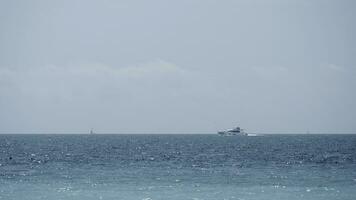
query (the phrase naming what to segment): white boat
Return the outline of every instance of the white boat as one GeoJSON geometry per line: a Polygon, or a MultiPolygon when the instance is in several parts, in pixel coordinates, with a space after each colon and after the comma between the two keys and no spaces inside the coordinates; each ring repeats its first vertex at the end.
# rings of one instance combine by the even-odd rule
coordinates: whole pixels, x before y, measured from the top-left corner
{"type": "Polygon", "coordinates": [[[248,134],[244,132],[244,130],[239,127],[236,127],[236,128],[224,131],[218,131],[218,134],[222,136],[248,136],[248,134]]]}

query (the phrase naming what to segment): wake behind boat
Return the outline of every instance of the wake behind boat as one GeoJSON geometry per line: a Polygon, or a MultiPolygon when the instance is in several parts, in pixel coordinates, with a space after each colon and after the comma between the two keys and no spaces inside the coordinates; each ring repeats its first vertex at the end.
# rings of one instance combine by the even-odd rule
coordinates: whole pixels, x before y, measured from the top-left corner
{"type": "Polygon", "coordinates": [[[239,127],[236,127],[236,128],[224,131],[218,131],[218,134],[221,136],[247,136],[249,135],[245,132],[244,131],[244,130],[239,127]]]}

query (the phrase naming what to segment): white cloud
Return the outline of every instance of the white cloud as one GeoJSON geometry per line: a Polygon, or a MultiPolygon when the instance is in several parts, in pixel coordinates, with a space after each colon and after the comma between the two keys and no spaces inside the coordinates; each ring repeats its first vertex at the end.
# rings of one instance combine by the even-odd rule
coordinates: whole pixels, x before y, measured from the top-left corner
{"type": "Polygon", "coordinates": [[[157,88],[160,82],[164,87],[164,84],[179,84],[185,78],[189,76],[189,72],[174,64],[163,60],[159,60],[150,62],[137,64],[125,67],[116,67],[103,64],[72,64],[65,66],[48,65],[29,69],[4,68],[0,68],[0,83],[3,89],[7,85],[12,85],[28,95],[35,96],[43,93],[47,96],[54,93],[62,93],[74,94],[70,91],[77,90],[81,90],[93,93],[100,92],[104,87],[108,90],[116,88],[123,90],[129,90],[148,87],[154,83],[157,88]],[[147,84],[142,85],[143,82],[147,84]]]}
{"type": "Polygon", "coordinates": [[[137,122],[141,124],[138,130],[153,130],[154,124],[149,120],[150,116],[155,115],[153,119],[165,121],[166,125],[161,124],[163,129],[180,118],[184,111],[193,108],[203,93],[207,93],[206,89],[200,89],[207,82],[199,73],[185,69],[165,60],[157,60],[151,62],[135,64],[127,67],[116,67],[103,64],[72,64],[65,66],[48,65],[29,69],[1,68],[0,75],[0,108],[7,108],[6,112],[0,113],[0,125],[5,129],[20,130],[48,130],[75,131],[81,128],[94,127],[109,130],[128,130],[137,122]],[[19,127],[6,125],[6,120],[18,121],[22,119],[19,127]],[[121,121],[119,126],[116,120],[121,121]]]}
{"type": "Polygon", "coordinates": [[[144,63],[140,63],[128,66],[111,66],[99,63],[81,64],[71,64],[64,67],[51,66],[47,66],[48,69],[63,70],[67,73],[73,75],[95,75],[99,76],[100,75],[109,74],[112,76],[120,77],[123,76],[135,78],[136,77],[147,77],[151,76],[151,77],[163,74],[168,74],[172,73],[179,74],[186,72],[183,69],[172,63],[162,60],[158,59],[159,60],[144,63]]]}
{"type": "Polygon", "coordinates": [[[342,72],[346,71],[346,68],[344,66],[332,64],[329,64],[325,66],[327,67],[327,68],[334,71],[342,72]]]}

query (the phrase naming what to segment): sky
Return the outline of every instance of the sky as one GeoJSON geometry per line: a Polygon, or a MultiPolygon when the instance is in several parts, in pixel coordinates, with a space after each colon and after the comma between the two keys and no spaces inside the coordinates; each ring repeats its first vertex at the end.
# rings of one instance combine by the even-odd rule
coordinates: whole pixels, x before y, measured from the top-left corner
{"type": "Polygon", "coordinates": [[[134,0],[101,1],[81,0],[31,0],[0,0],[0,133],[88,133],[92,127],[96,133],[215,133],[219,130],[240,126],[248,132],[262,133],[356,133],[356,1],[350,0],[161,0],[144,1],[134,0]]]}

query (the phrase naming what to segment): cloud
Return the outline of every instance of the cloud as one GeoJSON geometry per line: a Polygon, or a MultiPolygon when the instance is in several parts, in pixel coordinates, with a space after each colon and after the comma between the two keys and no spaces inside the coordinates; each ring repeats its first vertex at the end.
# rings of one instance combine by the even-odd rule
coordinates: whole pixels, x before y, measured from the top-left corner
{"type": "Polygon", "coordinates": [[[346,70],[346,68],[344,66],[332,64],[330,64],[326,65],[327,68],[331,70],[341,72],[345,72],[346,70]]]}
{"type": "Polygon", "coordinates": [[[17,130],[21,131],[40,130],[78,131],[82,128],[94,127],[109,131],[122,130],[129,130],[136,122],[142,124],[135,130],[154,130],[154,126],[168,129],[169,123],[175,122],[188,109],[194,108],[200,101],[199,97],[209,92],[202,87],[209,85],[202,75],[197,72],[180,67],[169,61],[158,60],[121,67],[111,66],[99,63],[83,64],[70,64],[65,66],[51,65],[28,68],[0,68],[0,107],[3,111],[0,115],[0,125],[3,130],[17,130]],[[154,124],[151,120],[164,121],[165,125],[154,124]],[[5,121],[18,123],[10,125],[5,121]],[[152,115],[156,116],[151,119],[152,115]]]}
{"type": "Polygon", "coordinates": [[[95,75],[97,76],[106,74],[110,74],[110,75],[118,78],[123,76],[131,78],[145,78],[159,76],[165,74],[180,74],[186,71],[172,63],[159,59],[157,60],[144,63],[140,63],[128,66],[121,67],[119,66],[111,66],[99,63],[79,64],[71,64],[64,67],[48,66],[46,68],[51,68],[55,70],[59,70],[61,69],[72,75],[95,75]]]}
{"type": "Polygon", "coordinates": [[[286,76],[290,70],[286,67],[280,66],[254,66],[250,68],[256,73],[258,77],[263,78],[263,79],[268,78],[273,80],[274,79],[279,79],[286,76]]]}
{"type": "Polygon", "coordinates": [[[3,91],[11,85],[13,90],[16,89],[25,95],[34,97],[39,96],[43,97],[52,95],[61,96],[69,95],[71,98],[77,92],[79,94],[85,92],[93,94],[100,92],[120,89],[120,92],[124,90],[133,92],[139,88],[141,91],[154,86],[158,90],[166,85],[182,84],[181,82],[190,75],[188,71],[172,63],[162,60],[147,62],[124,67],[115,67],[99,63],[89,64],[72,64],[65,66],[50,65],[31,68],[0,68],[0,84],[3,91]]]}

